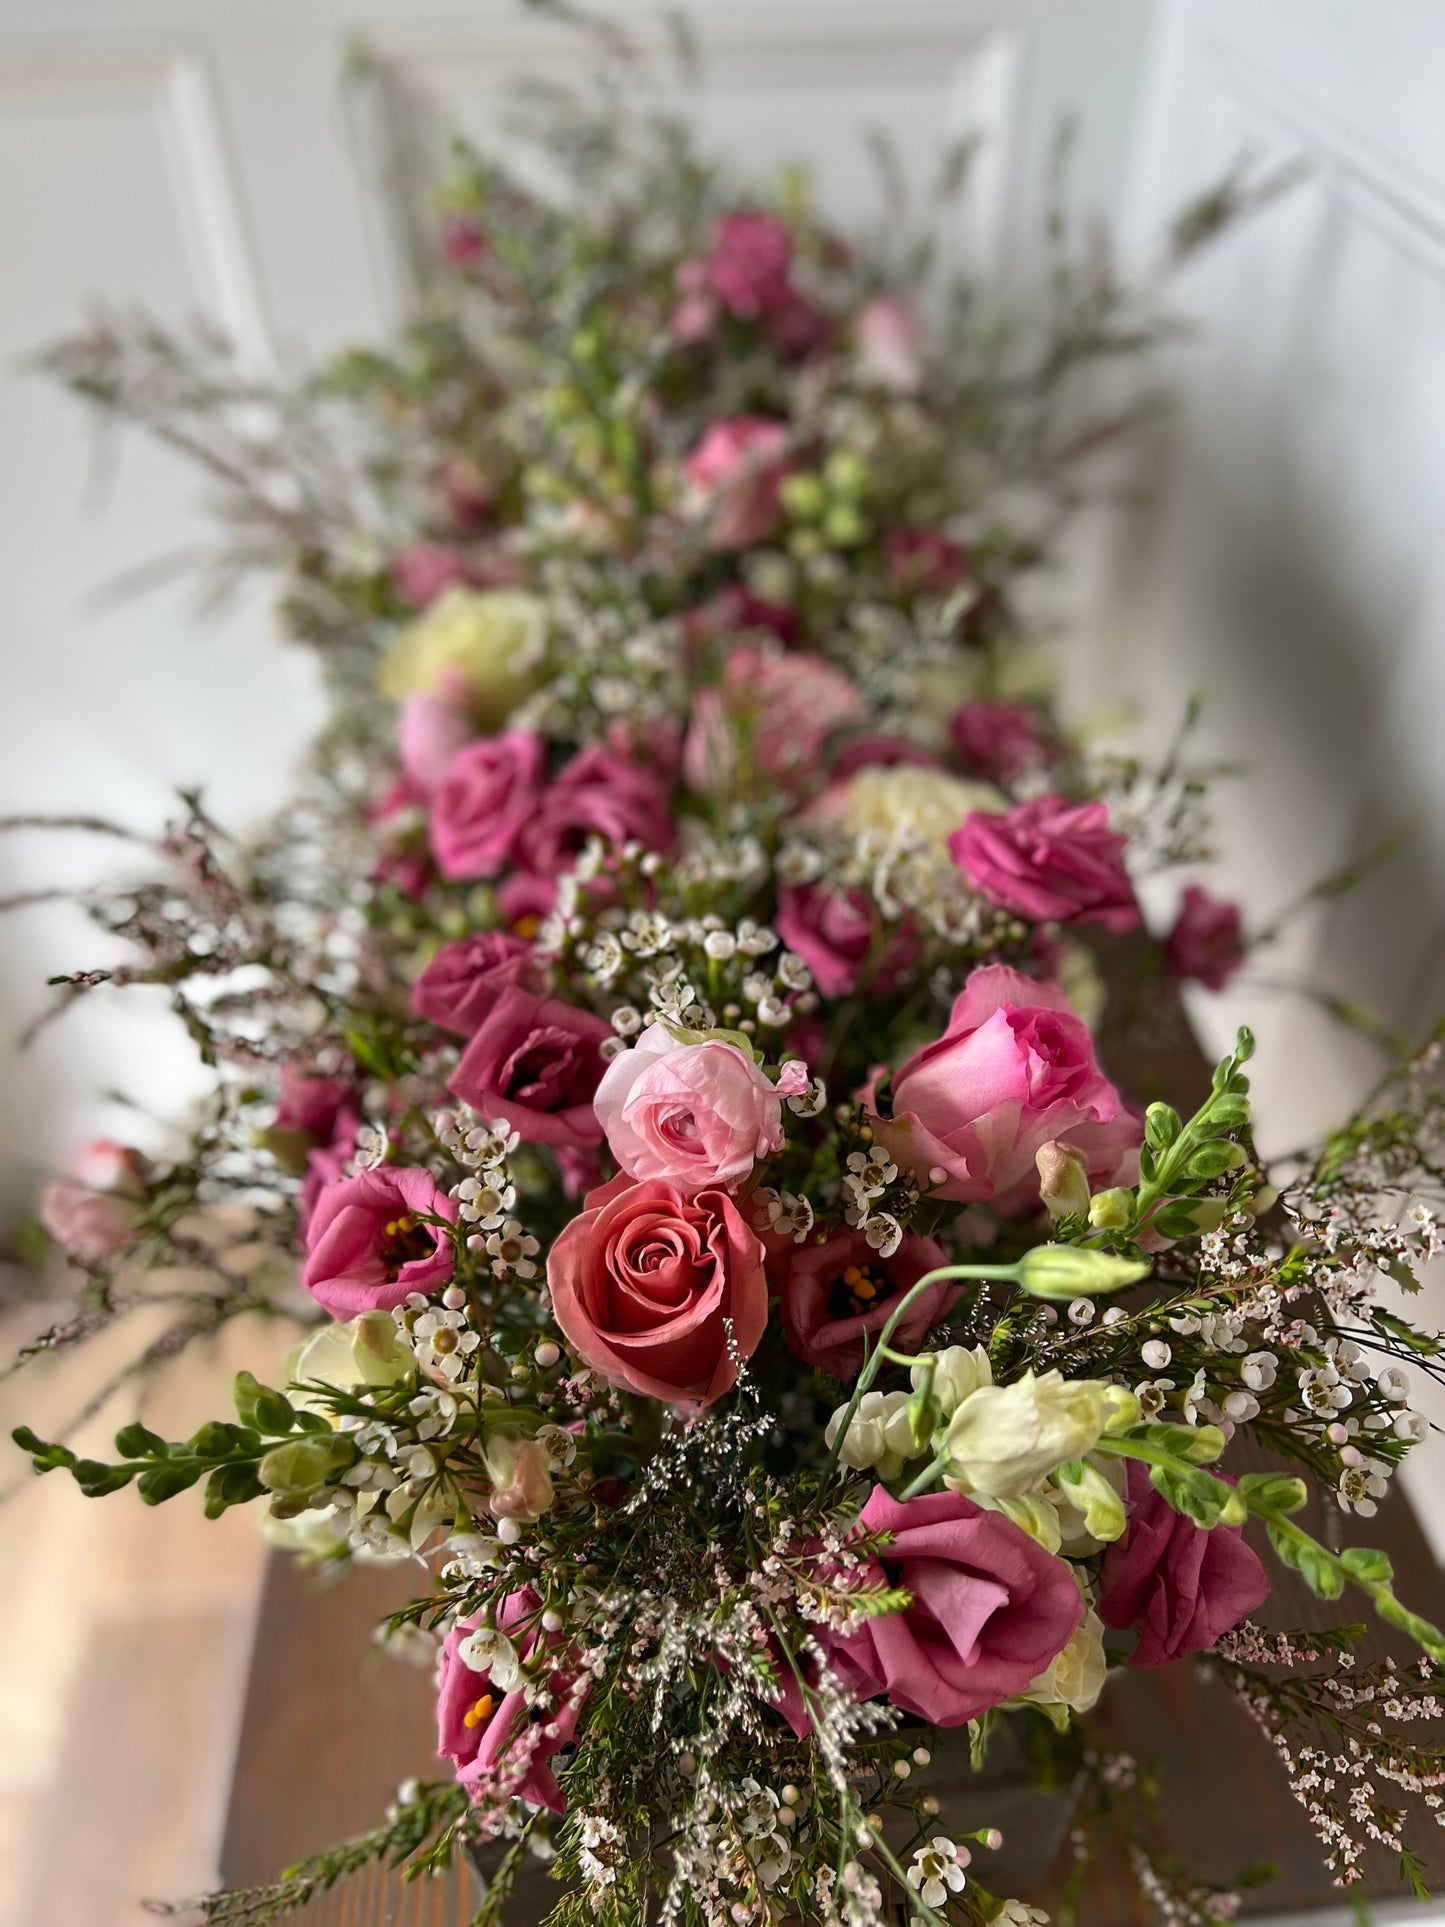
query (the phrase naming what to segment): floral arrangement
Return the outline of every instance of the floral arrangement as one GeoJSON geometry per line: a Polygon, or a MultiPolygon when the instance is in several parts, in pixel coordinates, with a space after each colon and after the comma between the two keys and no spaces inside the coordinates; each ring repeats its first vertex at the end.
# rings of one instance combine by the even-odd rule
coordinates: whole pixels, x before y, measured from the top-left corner
{"type": "MultiPolygon", "coordinates": [[[[1367,1520],[1421,1428],[1402,1361],[1435,1371],[1439,1347],[1382,1301],[1437,1253],[1445,1119],[1429,1053],[1398,1065],[1359,1116],[1276,1182],[1251,1145],[1247,1032],[1192,1115],[1118,1087],[1102,1054],[1103,975],[1158,1000],[1182,977],[1219,987],[1245,957],[1239,914],[1191,884],[1162,940],[1143,931],[1138,880],[1202,855],[1202,782],[1176,748],[1157,766],[1095,754],[1052,711],[1019,598],[1113,418],[1090,418],[1077,376],[1158,332],[1098,254],[1060,258],[1042,328],[1002,330],[974,287],[931,274],[924,251],[846,243],[792,186],[770,204],[699,162],[670,123],[573,118],[562,147],[589,191],[549,202],[465,152],[439,198],[437,273],[398,351],[347,355],[297,395],[263,391],[213,344],[103,320],[51,361],[82,392],[195,452],[225,484],[229,562],[285,569],[287,617],[331,669],[337,717],[298,805],[261,845],[231,844],[194,799],[160,846],[165,874],[95,898],[96,917],[138,946],[135,965],[65,980],[63,1003],[103,982],[163,985],[216,1075],[215,1101],[176,1160],[96,1144],[46,1195],[43,1222],[86,1276],[80,1305],[32,1351],[55,1351],[126,1309],[128,1268],[183,1260],[202,1274],[161,1354],[243,1310],[310,1311],[300,1347],[183,1442],[127,1424],[108,1463],[19,1432],[38,1469],[159,1503],[202,1483],[207,1514],[256,1502],[271,1540],[317,1562],[410,1561],[418,1592],[388,1633],[436,1653],[438,1750],[454,1777],[407,1789],[376,1833],[257,1892],[199,1902],[211,1922],[276,1919],[370,1856],[429,1872],[498,1841],[478,1922],[491,1921],[527,1851],[552,1858],[556,1922],[1040,1922],[1037,1907],[989,1891],[993,1826],[944,1832],[927,1770],[955,1732],[978,1764],[1000,1728],[1024,1722],[1039,1766],[1126,1843],[1142,1890],[1167,1922],[1228,1919],[1239,1896],[1199,1886],[1155,1849],[1124,1764],[1091,1748],[1083,1722],[1114,1669],[1197,1661],[1229,1681],[1271,1739],[1342,1883],[1378,1842],[1419,1882],[1405,1823],[1441,1815],[1437,1691],[1445,1637],[1395,1597],[1388,1559],[1301,1523],[1309,1492],[1367,1520]],[[1264,1629],[1271,1574],[1257,1546],[1326,1600],[1350,1591],[1418,1649],[1415,1659],[1352,1672],[1353,1638],[1264,1629]],[[1225,1470],[1251,1437],[1270,1469],[1225,1470]]],[[[1227,214],[1229,196],[1181,224],[1181,252],[1227,214]]]]}

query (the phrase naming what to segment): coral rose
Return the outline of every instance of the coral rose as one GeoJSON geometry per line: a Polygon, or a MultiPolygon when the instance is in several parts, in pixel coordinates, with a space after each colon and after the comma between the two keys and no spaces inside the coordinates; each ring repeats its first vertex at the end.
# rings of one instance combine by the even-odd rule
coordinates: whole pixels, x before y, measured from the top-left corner
{"type": "Polygon", "coordinates": [[[757,1160],[782,1148],[782,1098],[806,1090],[809,1074],[797,1060],[783,1066],[776,1085],[742,1047],[716,1038],[681,1039],[656,1021],[632,1048],[613,1057],[596,1091],[595,1110],[599,1126],[623,1171],[634,1179],[663,1179],[690,1193],[712,1187],[735,1188],[749,1177],[757,1160]]]}
{"type": "Polygon", "coordinates": [[[495,877],[511,856],[520,830],[533,820],[541,798],[545,773],[545,748],[541,737],[527,732],[513,731],[469,742],[454,755],[432,798],[429,822],[431,848],[442,874],[452,881],[495,877]]]}
{"type": "MultiPolygon", "coordinates": [[[[892,1078],[892,1117],[873,1116],[875,1136],[894,1160],[942,1198],[989,1203],[1006,1215],[1037,1205],[1041,1193],[1036,1154],[1049,1142],[1064,1144],[1081,1154],[1090,1178],[1111,1184],[1130,1181],[1142,1129],[1097,1064],[1091,1037],[1056,986],[1031,981],[1003,965],[974,970],[955,1002],[944,1035],[912,1055],[892,1078]]],[[[875,1113],[877,1079],[864,1097],[875,1113]]]]}
{"type": "Polygon", "coordinates": [[[1137,928],[1142,919],[1124,863],[1125,836],[1109,831],[1107,806],[1102,801],[1072,806],[1056,794],[1036,798],[999,813],[973,812],[948,840],[949,851],[968,881],[996,906],[1037,922],[1096,922],[1117,933],[1137,928]]]}
{"type": "MultiPolygon", "coordinates": [[[[789,1245],[771,1269],[780,1282],[780,1319],[788,1346],[803,1362],[842,1380],[852,1377],[862,1364],[864,1333],[877,1334],[892,1314],[900,1297],[929,1272],[947,1264],[946,1253],[930,1239],[908,1235],[890,1258],[882,1260],[861,1231],[843,1230],[821,1244],[789,1245]]],[[[896,1330],[892,1342],[901,1351],[916,1352],[929,1330],[945,1316],[961,1288],[945,1279],[921,1293],[896,1330]]]]}
{"type": "Polygon", "coordinates": [[[601,1045],[614,1034],[604,1020],[555,998],[542,997],[517,984],[505,987],[465,1050],[448,1088],[483,1116],[508,1122],[526,1141],[583,1151],[601,1142],[602,1132],[592,1105],[603,1070],[601,1045]]]}
{"type": "Polygon", "coordinates": [[[337,1319],[348,1319],[364,1311],[397,1309],[411,1292],[433,1293],[451,1277],[454,1267],[453,1247],[445,1228],[424,1221],[432,1218],[455,1224],[459,1208],[421,1168],[381,1165],[327,1185],[318,1196],[306,1233],[308,1255],[302,1273],[302,1284],[337,1319]]]}
{"type": "Polygon", "coordinates": [[[504,989],[524,982],[533,951],[531,942],[506,932],[492,930],[442,945],[421,972],[411,988],[411,1005],[416,1014],[462,1036],[470,1036],[480,1027],[504,989]]]}
{"type": "Polygon", "coordinates": [[[584,1212],[569,1223],[552,1246],[547,1271],[555,1318],[576,1354],[610,1383],[650,1397],[709,1405],[736,1381],[734,1357],[749,1358],[762,1337],[768,1314],[763,1245],[726,1193],[709,1189],[690,1196],[675,1184],[657,1180],[634,1184],[622,1176],[588,1196],[584,1212]]]}
{"type": "Polygon", "coordinates": [[[1130,1513],[1127,1531],[1106,1552],[1100,1578],[1099,1613],[1105,1624],[1117,1630],[1136,1629],[1140,1636],[1130,1663],[1141,1666],[1159,1666],[1207,1648],[1265,1601],[1270,1589],[1265,1569],[1237,1527],[1202,1528],[1175,1510],[1153,1486],[1145,1466],[1131,1461],[1127,1467],[1126,1502],[1130,1513]]]}

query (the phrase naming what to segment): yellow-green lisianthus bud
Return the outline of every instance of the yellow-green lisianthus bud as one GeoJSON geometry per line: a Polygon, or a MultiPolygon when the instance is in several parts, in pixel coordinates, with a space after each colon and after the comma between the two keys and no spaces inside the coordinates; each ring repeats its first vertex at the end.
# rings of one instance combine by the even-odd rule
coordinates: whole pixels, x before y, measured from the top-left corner
{"type": "Polygon", "coordinates": [[[369,1311],[347,1321],[322,1327],[301,1347],[290,1376],[299,1384],[325,1384],[345,1389],[363,1386],[384,1387],[400,1382],[415,1370],[415,1357],[410,1347],[403,1342],[390,1312],[369,1311]]]}
{"type": "Polygon", "coordinates": [[[1018,1283],[1029,1295],[1047,1299],[1067,1300],[1114,1291],[1150,1275],[1150,1263],[1124,1259],[1104,1252],[1081,1246],[1047,1244],[1034,1247],[1018,1262],[1018,1283]]]}

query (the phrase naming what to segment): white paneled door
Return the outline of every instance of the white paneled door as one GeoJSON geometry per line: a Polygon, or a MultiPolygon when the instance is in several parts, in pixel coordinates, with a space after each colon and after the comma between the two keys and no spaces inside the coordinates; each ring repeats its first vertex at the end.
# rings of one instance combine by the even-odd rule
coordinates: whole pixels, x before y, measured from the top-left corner
{"type": "MultiPolygon", "coordinates": [[[[255,364],[294,366],[395,323],[409,298],[406,201],[415,177],[414,147],[452,123],[495,143],[499,108],[521,72],[573,77],[583,61],[578,35],[509,0],[0,0],[0,731],[0,810],[101,812],[153,830],[176,785],[202,782],[224,820],[253,819],[276,803],[319,713],[309,662],[274,638],[263,592],[221,624],[198,621],[182,588],[117,601],[112,585],[144,563],[193,550],[207,535],[197,483],[181,464],[133,438],[97,449],[79,407],[25,371],[23,357],[80,320],[88,300],[141,304],[171,323],[200,312],[216,320],[255,364]]],[[[706,59],[690,108],[708,140],[754,167],[812,158],[830,204],[849,217],[877,211],[861,130],[884,126],[909,165],[925,167],[952,135],[975,128],[984,145],[957,242],[981,263],[1019,258],[1053,131],[1067,110],[1084,126],[1074,174],[1081,194],[1105,206],[1118,200],[1133,123],[1150,0],[756,0],[704,0],[692,16],[706,59]]],[[[46,974],[106,961],[83,917],[50,905],[0,925],[0,1205],[17,1206],[69,1142],[103,1124],[154,1140],[155,1127],[97,1109],[92,1093],[117,1088],[166,1112],[191,1088],[188,1047],[167,1015],[136,993],[93,1001],[22,1057],[13,1039],[43,1002],[46,974]]],[[[114,847],[30,834],[0,843],[0,894],[47,888],[113,867],[114,847]]],[[[659,33],[655,8],[628,4],[610,10],[645,41],[659,33]]]]}

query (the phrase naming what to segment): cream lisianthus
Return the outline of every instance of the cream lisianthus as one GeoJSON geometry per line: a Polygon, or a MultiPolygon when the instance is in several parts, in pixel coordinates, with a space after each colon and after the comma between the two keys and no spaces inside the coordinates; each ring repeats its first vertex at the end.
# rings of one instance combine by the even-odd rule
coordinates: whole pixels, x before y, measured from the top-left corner
{"type": "Polygon", "coordinates": [[[947,1427],[941,1448],[947,1459],[944,1483],[955,1491],[1013,1499],[1038,1490],[1051,1471],[1090,1450],[1106,1429],[1112,1410],[1106,1385],[1100,1381],[1066,1381],[1056,1369],[1038,1377],[1031,1370],[1009,1386],[982,1386],[961,1403],[947,1427]]]}
{"type": "Polygon", "coordinates": [[[971,811],[999,812],[1007,806],[1005,797],[991,785],[964,781],[940,770],[909,764],[863,767],[848,783],[838,805],[837,818],[855,835],[873,834],[891,843],[907,842],[925,845],[947,861],[947,840],[971,811]]]}
{"type": "Polygon", "coordinates": [[[446,591],[423,615],[398,634],[378,666],[377,683],[382,694],[398,702],[417,694],[438,696],[470,709],[482,730],[496,730],[535,687],[545,639],[544,607],[537,597],[515,590],[476,591],[455,587],[446,591]]]}
{"type": "MultiPolygon", "coordinates": [[[[289,1376],[298,1384],[325,1384],[344,1389],[392,1386],[408,1376],[416,1367],[412,1349],[400,1337],[395,1319],[389,1311],[368,1311],[342,1322],[325,1325],[303,1344],[291,1362],[289,1376]]],[[[292,1404],[315,1407],[316,1402],[305,1394],[292,1396],[292,1404]]]]}

